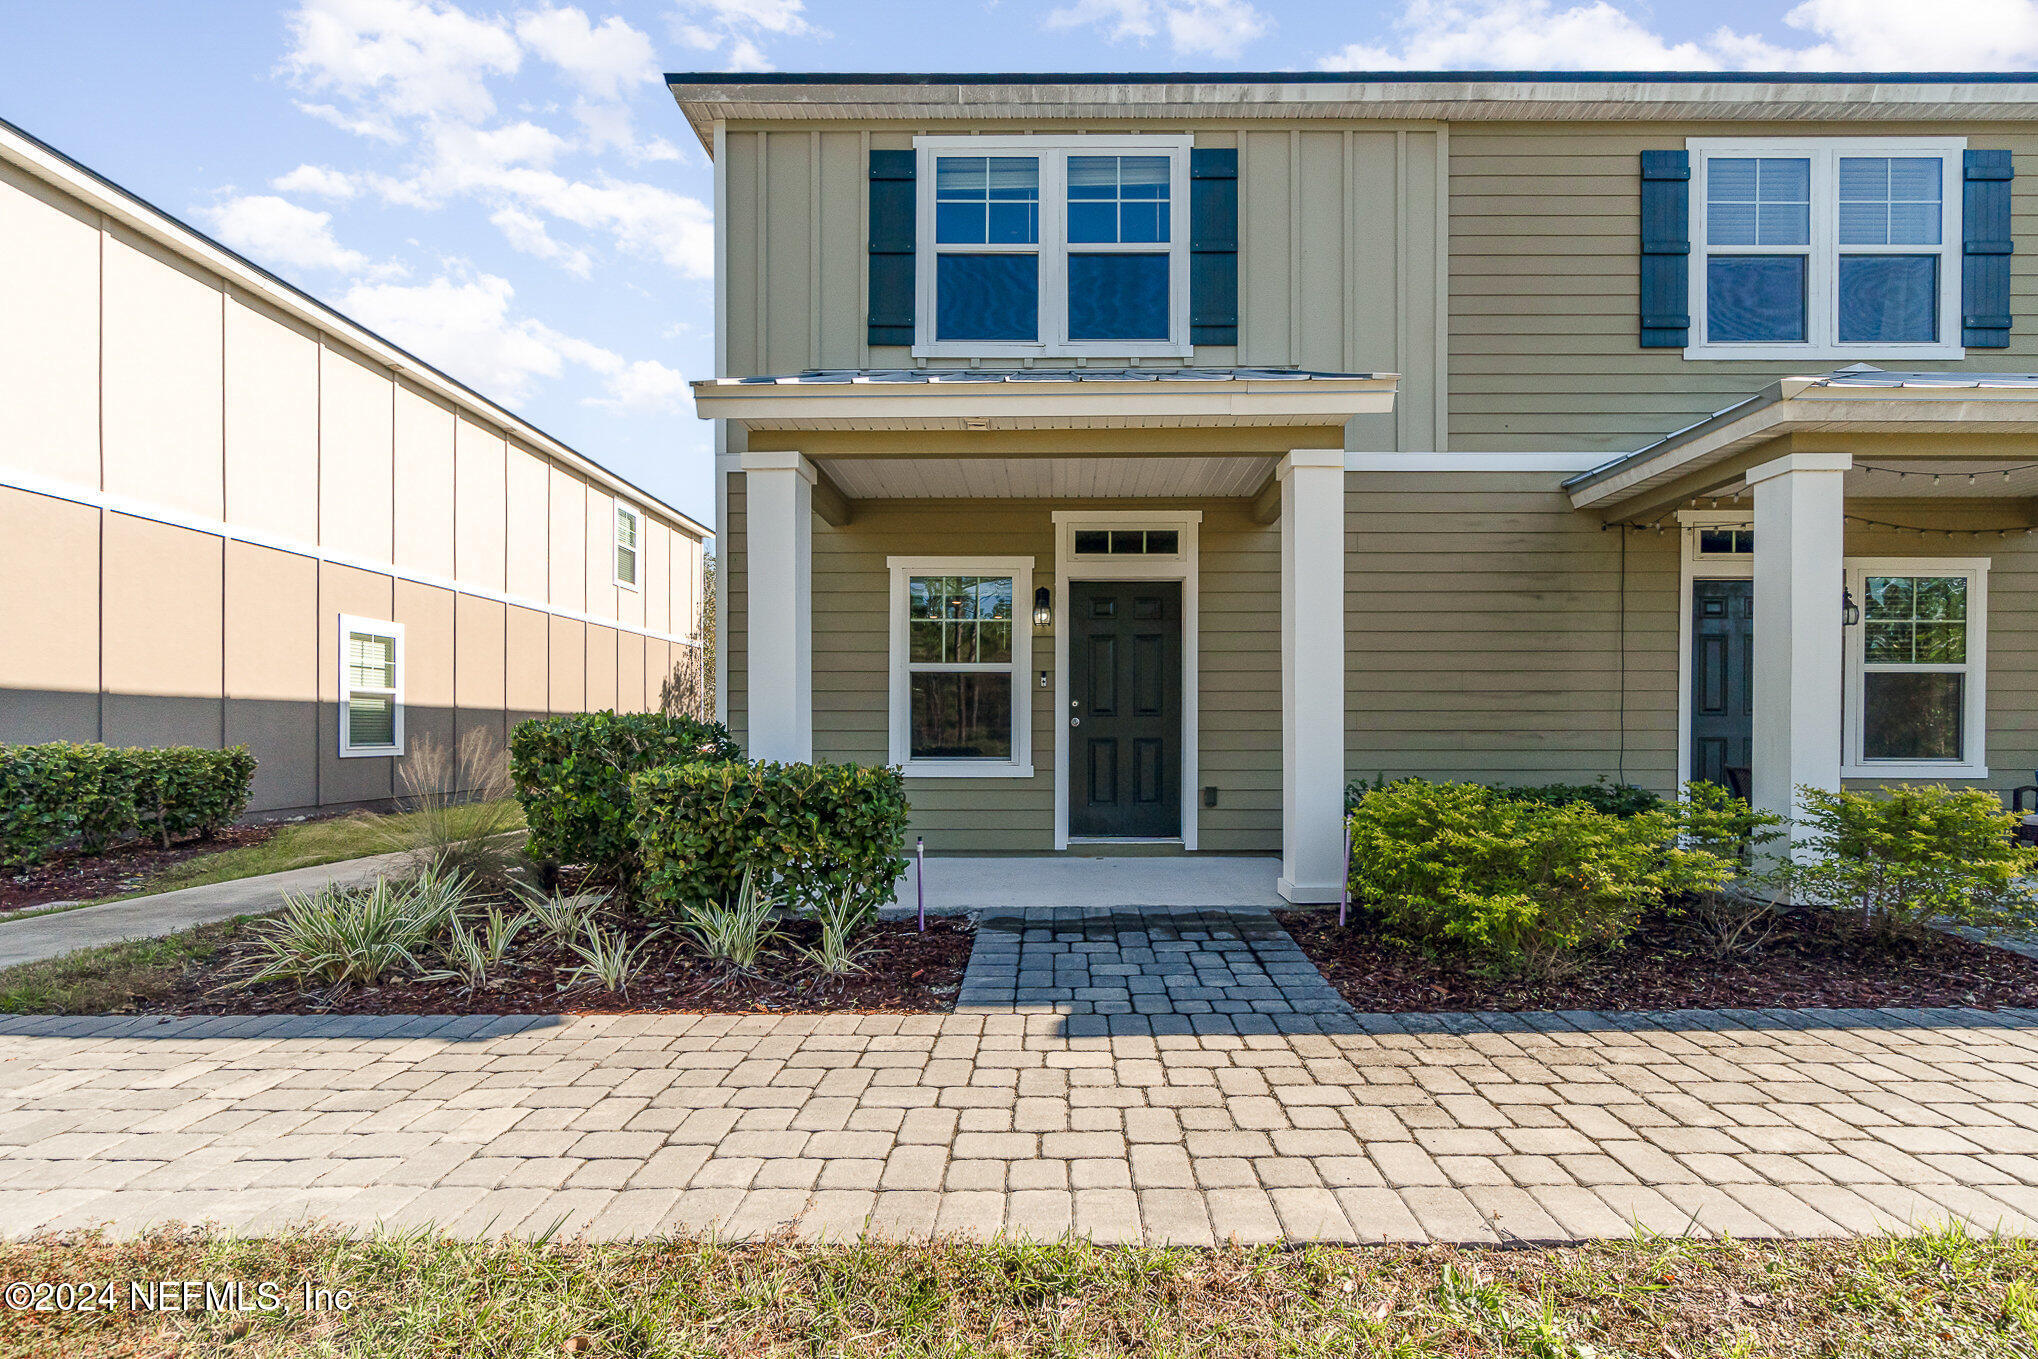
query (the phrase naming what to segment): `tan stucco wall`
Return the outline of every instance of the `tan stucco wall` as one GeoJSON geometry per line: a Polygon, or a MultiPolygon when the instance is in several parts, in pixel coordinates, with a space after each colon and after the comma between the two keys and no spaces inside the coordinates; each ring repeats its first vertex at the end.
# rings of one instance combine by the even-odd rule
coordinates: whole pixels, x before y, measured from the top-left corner
{"type": "MultiPolygon", "coordinates": [[[[1401,398],[1393,415],[1362,417],[1348,427],[1348,447],[1378,450],[1436,448],[1440,422],[1438,195],[1444,141],[1434,125],[1255,124],[1201,124],[1192,128],[1196,146],[1238,148],[1240,181],[1239,343],[1199,348],[1189,362],[1207,365],[1295,365],[1322,370],[1400,372],[1401,398]]],[[[1049,131],[987,122],[962,125],[930,122],[922,127],[882,123],[845,131],[733,124],[723,140],[726,375],[790,373],[813,367],[910,367],[910,348],[867,345],[867,156],[869,149],[910,149],[918,133],[1049,131]]],[[[1125,130],[1131,125],[1085,124],[1088,131],[1125,130]]],[[[1177,219],[1186,230],[1186,205],[1177,205],[1177,219]]]]}
{"type": "Polygon", "coordinates": [[[101,740],[116,744],[247,742],[260,758],[256,811],[388,797],[395,786],[391,760],[337,758],[337,616],[344,612],[405,624],[407,735],[447,741],[472,724],[503,732],[506,715],[655,702],[675,647],[610,625],[688,637],[699,627],[701,542],[640,502],[640,590],[613,583],[614,493],[555,450],[551,457],[227,278],[3,162],[0,166],[0,413],[0,633],[0,741],[101,740]],[[534,653],[520,654],[506,620],[510,608],[540,620],[534,653]],[[553,617],[552,610],[590,613],[595,623],[553,617]],[[518,595],[528,609],[469,591],[518,595]]]}
{"type": "MultiPolygon", "coordinates": [[[[2038,140],[2026,129],[1962,124],[1838,125],[1789,124],[1454,124],[1450,138],[1450,449],[1461,450],[1630,451],[1751,395],[1779,376],[1828,371],[1852,360],[1692,361],[1679,349],[1643,350],[1638,343],[1639,155],[1644,149],[1683,149],[1687,136],[1919,134],[1965,136],[1971,148],[2012,149],[2016,154],[2013,233],[2023,243],[2038,235],[2038,140]]],[[[2038,326],[2030,319],[2038,289],[2038,252],[2022,250],[2012,258],[2013,303],[2018,320],[2008,349],[1971,351],[1963,362],[1892,360],[1885,367],[2023,372],[2038,366],[2038,326]]]]}

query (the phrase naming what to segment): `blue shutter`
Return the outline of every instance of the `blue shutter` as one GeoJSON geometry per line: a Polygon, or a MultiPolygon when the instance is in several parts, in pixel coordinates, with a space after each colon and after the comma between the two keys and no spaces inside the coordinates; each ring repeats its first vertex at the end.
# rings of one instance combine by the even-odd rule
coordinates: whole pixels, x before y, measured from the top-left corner
{"type": "Polygon", "coordinates": [[[1641,152],[1640,345],[1646,348],[1683,348],[1689,341],[1689,198],[1690,160],[1686,151],[1645,151],[1641,152]]]}
{"type": "Polygon", "coordinates": [[[1962,345],[1971,348],[2008,348],[2012,323],[2010,295],[2011,218],[2012,154],[2006,150],[1968,150],[1964,156],[1962,296],[1962,345]]]}
{"type": "Polygon", "coordinates": [[[1203,148],[1191,150],[1191,263],[1190,286],[1191,338],[1194,345],[1237,345],[1238,307],[1238,225],[1237,150],[1228,148],[1203,148]]]}
{"type": "Polygon", "coordinates": [[[874,150],[869,153],[868,342],[871,346],[913,344],[915,337],[916,152],[909,150],[874,150]]]}

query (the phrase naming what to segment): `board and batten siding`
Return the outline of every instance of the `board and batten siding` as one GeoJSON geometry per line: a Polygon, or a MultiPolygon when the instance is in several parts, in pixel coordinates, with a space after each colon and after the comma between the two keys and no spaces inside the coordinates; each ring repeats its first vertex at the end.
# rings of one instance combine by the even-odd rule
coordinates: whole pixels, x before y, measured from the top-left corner
{"type": "Polygon", "coordinates": [[[701,541],[642,504],[640,591],[614,585],[611,530],[616,493],[233,281],[8,163],[0,165],[0,405],[10,424],[0,455],[0,672],[0,742],[75,740],[127,745],[247,743],[260,759],[253,810],[276,811],[387,798],[397,791],[394,759],[337,757],[338,615],[350,613],[404,624],[406,735],[451,740],[477,724],[501,735],[516,717],[596,703],[639,709],[656,704],[676,647],[639,630],[686,638],[699,629],[701,541]],[[591,614],[554,637],[514,623],[557,611],[591,614]]]}
{"type": "MultiPolygon", "coordinates": [[[[1442,214],[1439,196],[1445,161],[1444,136],[1434,125],[1176,125],[1086,122],[1084,132],[1192,132],[1197,146],[1239,150],[1239,343],[1198,347],[1189,363],[1207,366],[1261,365],[1403,374],[1395,413],[1358,418],[1347,427],[1347,446],[1371,451],[1430,450],[1441,447],[1442,214]]],[[[1065,129],[988,122],[827,130],[731,123],[722,136],[725,376],[788,374],[811,368],[961,367],[967,360],[914,360],[909,347],[867,344],[867,163],[871,149],[907,150],[920,134],[1057,132],[1065,129]]],[[[1176,367],[1179,361],[1147,359],[1141,366],[1176,367]]],[[[1187,230],[1186,203],[1175,220],[1187,230]]]]}
{"type": "Polygon", "coordinates": [[[1639,162],[1642,150],[1683,149],[1689,136],[1958,135],[1973,149],[2010,149],[2016,157],[2012,229],[2021,249],[2011,260],[2014,326],[2009,349],[1975,350],[1959,361],[1902,360],[1887,367],[2025,372],[2038,364],[2038,216],[2038,138],[2025,128],[1959,124],[1457,124],[1451,129],[1449,157],[1449,447],[1454,450],[1631,451],[1748,397],[1779,377],[1831,371],[1845,360],[1687,361],[1681,349],[1642,349],[1638,339],[1639,162]]]}
{"type": "MultiPolygon", "coordinates": [[[[1054,583],[1053,510],[1123,507],[1124,501],[864,501],[847,527],[813,526],[813,657],[814,755],[817,760],[880,764],[889,762],[889,556],[1031,556],[1036,584],[1054,583]]],[[[1240,501],[1211,501],[1193,505],[1201,509],[1198,786],[1219,789],[1219,806],[1198,809],[1199,848],[1209,851],[1279,852],[1281,807],[1279,532],[1254,523],[1240,501]]],[[[936,853],[1038,852],[1052,849],[1054,813],[1054,650],[1052,629],[1035,632],[1031,672],[1023,686],[1031,707],[1034,776],[1029,779],[909,779],[913,831],[936,853]]],[[[728,724],[740,741],[747,733],[745,618],[744,477],[733,474],[720,539],[727,551],[721,607],[727,610],[728,724]]],[[[1061,600],[1055,626],[1063,625],[1067,601],[1061,600]]]]}

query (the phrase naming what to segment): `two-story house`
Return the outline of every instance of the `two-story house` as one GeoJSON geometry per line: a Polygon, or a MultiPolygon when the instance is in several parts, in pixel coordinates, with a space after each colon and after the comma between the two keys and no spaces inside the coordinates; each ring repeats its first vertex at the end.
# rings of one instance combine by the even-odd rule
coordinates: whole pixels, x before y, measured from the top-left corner
{"type": "Polygon", "coordinates": [[[723,711],[755,757],[899,763],[930,850],[1043,854],[1137,840],[1204,852],[1278,852],[1291,900],[1336,899],[1346,779],[1404,774],[1510,782],[1619,778],[1665,791],[1694,776],[1748,785],[1757,804],[1788,810],[1795,786],[1917,779],[2007,787],[2038,764],[2032,532],[2038,465],[2032,274],[2012,246],[2034,210],[2014,171],[2032,150],[2038,81],[2021,76],[1283,75],[683,75],[669,84],[716,168],[717,377],[695,384],[699,413],[718,422],[723,711]]]}

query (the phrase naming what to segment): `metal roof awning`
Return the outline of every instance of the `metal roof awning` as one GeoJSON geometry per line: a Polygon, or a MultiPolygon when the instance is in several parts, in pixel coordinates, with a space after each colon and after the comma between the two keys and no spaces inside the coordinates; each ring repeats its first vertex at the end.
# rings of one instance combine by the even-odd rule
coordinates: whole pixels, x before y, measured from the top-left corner
{"type": "Polygon", "coordinates": [[[1681,497],[1716,494],[1737,484],[1751,463],[1783,451],[1865,452],[1880,458],[1900,458],[1929,477],[1935,461],[1964,476],[2003,461],[2032,462],[2034,447],[2025,442],[2038,436],[2038,374],[1948,371],[1898,372],[1857,365],[1827,375],[1783,378],[1751,397],[1633,453],[1620,456],[1563,484],[1575,507],[1615,514],[1681,497]]]}
{"type": "Polygon", "coordinates": [[[972,431],[1067,429],[1314,428],[1340,426],[1354,415],[1391,412],[1399,375],[1254,368],[1025,368],[1011,369],[816,370],[791,375],[700,380],[692,384],[698,416],[736,421],[751,430],[972,431]]]}

